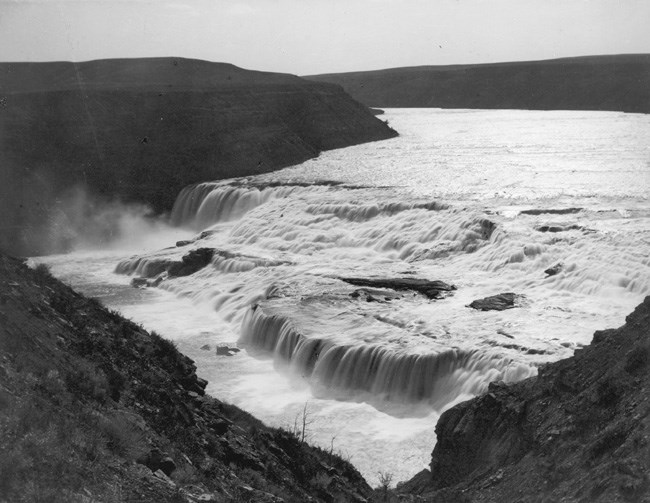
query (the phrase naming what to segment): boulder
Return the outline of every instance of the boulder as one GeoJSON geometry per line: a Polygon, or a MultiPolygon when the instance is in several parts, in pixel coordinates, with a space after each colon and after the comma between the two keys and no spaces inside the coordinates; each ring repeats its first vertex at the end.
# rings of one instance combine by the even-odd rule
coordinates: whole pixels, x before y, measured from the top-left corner
{"type": "Polygon", "coordinates": [[[384,290],[370,289],[364,288],[360,288],[355,290],[348,296],[353,299],[359,299],[364,300],[368,302],[386,302],[391,301],[394,299],[400,298],[400,295],[390,291],[384,290]]]}
{"type": "Polygon", "coordinates": [[[166,453],[157,448],[153,448],[143,459],[139,461],[154,472],[161,470],[166,476],[170,476],[176,468],[176,465],[172,458],[166,453]]]}
{"type": "Polygon", "coordinates": [[[547,276],[548,277],[553,276],[557,274],[562,271],[564,267],[563,263],[560,262],[545,270],[544,272],[547,276]]]}
{"type": "Polygon", "coordinates": [[[554,208],[546,209],[534,209],[522,210],[519,214],[531,215],[554,214],[559,215],[570,214],[574,214],[583,211],[583,208],[578,208],[573,207],[569,208],[552,209],[554,208]]]}
{"type": "Polygon", "coordinates": [[[571,230],[587,230],[583,227],[578,225],[561,225],[543,225],[536,228],[537,231],[546,233],[547,232],[553,233],[570,231],[571,230]]]}
{"type": "Polygon", "coordinates": [[[500,311],[512,308],[517,307],[518,303],[523,297],[523,296],[510,292],[495,295],[476,300],[469,304],[469,307],[474,309],[483,311],[494,310],[500,311]]]}
{"type": "Polygon", "coordinates": [[[137,277],[132,279],[130,285],[136,288],[144,288],[148,286],[148,279],[144,278],[137,277]]]}
{"type": "Polygon", "coordinates": [[[193,250],[183,256],[181,262],[173,262],[166,271],[172,276],[188,276],[207,266],[211,262],[215,252],[214,248],[200,248],[193,250]]]}
{"type": "Polygon", "coordinates": [[[232,347],[225,344],[221,344],[217,346],[216,350],[216,354],[220,356],[232,356],[240,351],[240,349],[236,347],[232,347]]]}

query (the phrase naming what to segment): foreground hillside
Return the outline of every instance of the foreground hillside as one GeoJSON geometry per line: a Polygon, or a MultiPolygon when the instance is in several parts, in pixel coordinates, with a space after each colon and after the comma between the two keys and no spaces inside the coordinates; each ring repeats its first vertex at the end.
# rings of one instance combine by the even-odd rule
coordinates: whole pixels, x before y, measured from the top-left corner
{"type": "Polygon", "coordinates": [[[465,502],[643,502],[650,502],[650,296],[626,318],[626,324],[619,329],[596,331],[591,345],[577,351],[573,357],[542,367],[538,376],[510,386],[492,383],[487,394],[456,406],[443,414],[436,427],[438,442],[432,454],[431,471],[423,471],[400,489],[405,493],[418,494],[426,501],[465,502]]]}
{"type": "Polygon", "coordinates": [[[354,98],[369,106],[378,107],[423,107],[480,109],[579,110],[596,110],[650,113],[650,54],[566,58],[543,61],[471,65],[429,66],[398,68],[375,71],[317,75],[304,77],[311,80],[340,84],[354,98]]]}
{"type": "Polygon", "coordinates": [[[51,277],[44,266],[29,270],[21,261],[0,254],[0,502],[142,502],[249,501],[254,502],[365,501],[372,491],[355,469],[333,453],[310,447],[300,440],[301,432],[269,428],[243,411],[204,394],[205,381],[197,377],[192,361],[178,352],[173,344],[78,294],[51,277]]]}
{"type": "Polygon", "coordinates": [[[150,59],[104,60],[81,63],[0,63],[0,248],[22,255],[52,252],[65,247],[60,228],[52,232],[53,224],[73,223],[91,209],[71,199],[71,188],[82,187],[95,196],[147,203],[157,212],[170,210],[177,194],[186,185],[197,182],[266,172],[314,158],[322,151],[396,136],[395,132],[363,106],[349,97],[339,86],[310,82],[291,75],[249,71],[227,64],[177,58],[154,58],[150,59]]]}

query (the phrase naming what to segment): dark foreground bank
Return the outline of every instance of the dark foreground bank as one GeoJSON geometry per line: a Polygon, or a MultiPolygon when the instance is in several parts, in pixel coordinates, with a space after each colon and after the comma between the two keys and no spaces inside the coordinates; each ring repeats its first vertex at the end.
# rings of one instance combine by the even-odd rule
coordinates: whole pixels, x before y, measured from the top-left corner
{"type": "Polygon", "coordinates": [[[493,382],[485,395],[463,403],[445,412],[436,426],[437,441],[429,468],[401,487],[401,492],[420,495],[425,501],[440,502],[650,502],[650,297],[646,297],[620,328],[595,332],[591,345],[577,351],[573,357],[541,367],[538,376],[510,386],[493,382]]]}
{"type": "Polygon", "coordinates": [[[367,501],[372,490],[354,468],[336,454],[302,443],[299,422],[296,432],[270,428],[241,410],[204,394],[206,382],[196,376],[194,363],[176,350],[174,344],[108,310],[94,300],[83,297],[50,276],[46,268],[29,269],[20,260],[0,255],[0,502],[120,502],[125,501],[152,502],[236,501],[271,502],[367,501]]]}

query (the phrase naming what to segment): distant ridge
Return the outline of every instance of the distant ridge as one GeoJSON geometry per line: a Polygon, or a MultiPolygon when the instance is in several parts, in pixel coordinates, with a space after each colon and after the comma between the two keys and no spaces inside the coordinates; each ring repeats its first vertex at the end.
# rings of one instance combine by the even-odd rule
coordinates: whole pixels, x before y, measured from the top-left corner
{"type": "Polygon", "coordinates": [[[192,59],[160,57],[156,58],[118,59],[95,60],[84,62],[0,63],[0,87],[3,93],[47,92],[79,89],[80,84],[88,89],[103,90],[129,89],[168,90],[206,90],[246,85],[299,85],[305,81],[295,75],[248,70],[243,69],[228,63],[218,63],[192,59]]]}
{"type": "Polygon", "coordinates": [[[80,63],[62,62],[40,63],[0,63],[0,248],[15,254],[42,254],[62,249],[61,232],[51,232],[53,220],[68,222],[74,215],[55,213],[72,187],[81,187],[96,197],[148,203],[157,212],[170,211],[179,190],[191,183],[270,172],[314,157],[325,150],[394,137],[396,133],[336,85],[310,82],[293,75],[245,70],[229,64],[179,58],[105,59],[80,63]]]}
{"type": "Polygon", "coordinates": [[[339,84],[353,97],[366,105],[374,107],[420,107],[488,109],[573,110],[599,110],[650,113],[650,54],[589,56],[538,61],[461,65],[406,67],[372,71],[314,75],[303,77],[310,80],[339,84]]]}

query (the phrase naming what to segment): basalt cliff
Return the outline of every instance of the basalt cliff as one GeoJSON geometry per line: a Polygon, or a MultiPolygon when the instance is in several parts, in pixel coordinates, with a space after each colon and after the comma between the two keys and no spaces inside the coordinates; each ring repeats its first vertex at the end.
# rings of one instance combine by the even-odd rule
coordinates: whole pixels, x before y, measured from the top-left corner
{"type": "Polygon", "coordinates": [[[305,161],[322,151],[396,136],[396,132],[347,95],[340,86],[307,81],[292,75],[250,71],[228,64],[178,58],[145,59],[103,60],[80,63],[0,63],[0,247],[16,254],[35,254],[52,252],[66,244],[45,239],[52,228],[53,219],[73,188],[87,191],[94,197],[146,203],[156,212],[170,211],[177,193],[190,183],[263,173],[305,161]]]}
{"type": "Polygon", "coordinates": [[[565,58],[541,61],[467,65],[406,67],[372,71],[317,75],[304,77],[311,80],[340,84],[353,97],[366,105],[374,107],[422,107],[476,109],[582,110],[593,110],[650,113],[650,55],[646,54],[565,58]]]}
{"type": "Polygon", "coordinates": [[[591,345],[576,351],[575,356],[541,367],[538,376],[510,386],[492,382],[486,394],[456,406],[443,414],[436,427],[438,441],[433,451],[430,467],[399,488],[401,493],[421,501],[442,502],[499,502],[506,501],[529,502],[650,502],[650,296],[627,317],[623,327],[595,332],[591,345]]]}

